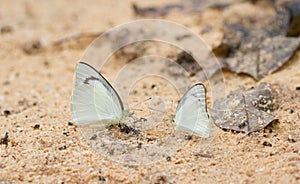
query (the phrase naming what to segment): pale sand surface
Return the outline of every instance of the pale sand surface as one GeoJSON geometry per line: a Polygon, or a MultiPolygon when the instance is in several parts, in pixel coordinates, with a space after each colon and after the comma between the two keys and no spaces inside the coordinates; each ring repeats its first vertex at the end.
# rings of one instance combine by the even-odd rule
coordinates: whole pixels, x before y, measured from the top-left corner
{"type": "MultiPolygon", "coordinates": [[[[194,146],[200,143],[193,140],[171,157],[171,161],[162,160],[153,164],[142,166],[130,166],[105,158],[87,144],[78,127],[67,125],[71,121],[70,110],[70,97],[74,80],[74,72],[76,64],[82,56],[85,49],[92,40],[84,40],[80,43],[74,42],[69,42],[57,48],[48,46],[51,42],[80,32],[101,32],[120,24],[137,18],[133,13],[129,1],[117,0],[88,1],[20,1],[0,0],[0,26],[9,25],[13,28],[13,32],[0,35],[0,112],[0,136],[4,138],[5,132],[9,132],[9,141],[7,145],[0,145],[0,183],[25,183],[29,182],[40,183],[101,183],[103,179],[110,183],[218,183],[300,183],[300,114],[299,91],[295,91],[296,86],[300,86],[300,55],[299,50],[290,61],[276,72],[258,82],[283,83],[294,93],[298,93],[298,97],[293,100],[287,100],[280,108],[276,115],[280,120],[265,131],[256,132],[249,136],[245,134],[221,131],[215,136],[212,142],[205,151],[206,157],[194,146]],[[46,46],[42,51],[29,55],[23,52],[20,46],[34,39],[41,39],[46,46]],[[11,114],[7,116],[3,115],[4,110],[10,110],[11,114]],[[272,147],[261,145],[265,141],[270,142],[272,147]],[[37,124],[41,126],[37,129],[32,128],[37,124]],[[289,136],[293,138],[295,142],[288,140],[289,136]],[[290,114],[290,108],[295,112],[290,114]]],[[[200,25],[211,20],[219,22],[223,19],[215,10],[209,10],[201,15],[202,20],[197,15],[183,16],[173,11],[166,19],[176,21],[199,33],[200,25]]],[[[224,70],[227,87],[231,91],[239,85],[256,86],[258,83],[248,76],[235,74],[224,70]]],[[[214,34],[206,35],[207,42],[211,45],[217,44],[220,36],[217,30],[214,34]]],[[[158,1],[134,1],[142,5],[159,4],[158,1]]],[[[108,68],[106,74],[110,72],[108,68]]]]}

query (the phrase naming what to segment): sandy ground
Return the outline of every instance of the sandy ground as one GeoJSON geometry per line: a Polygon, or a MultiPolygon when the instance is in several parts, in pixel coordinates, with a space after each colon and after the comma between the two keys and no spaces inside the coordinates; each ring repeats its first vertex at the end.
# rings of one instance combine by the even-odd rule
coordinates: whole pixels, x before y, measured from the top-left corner
{"type": "MultiPolygon", "coordinates": [[[[277,114],[279,121],[270,126],[264,131],[255,132],[248,137],[246,134],[220,130],[204,153],[197,148],[198,141],[193,139],[183,148],[171,156],[171,160],[162,160],[153,164],[141,166],[132,166],[116,162],[104,157],[89,146],[76,126],[67,124],[71,121],[70,110],[70,98],[74,80],[74,73],[76,64],[82,56],[85,49],[92,40],[88,39],[78,42],[69,42],[59,47],[48,46],[54,41],[82,32],[101,32],[120,24],[138,18],[134,15],[129,1],[118,0],[114,1],[105,0],[99,1],[61,1],[57,0],[36,2],[32,1],[18,1],[0,0],[0,26],[8,25],[12,27],[12,32],[0,34],[0,112],[0,135],[2,139],[7,131],[9,138],[8,143],[0,145],[0,183],[99,183],[103,182],[112,183],[248,183],[300,183],[300,114],[299,91],[295,91],[296,86],[300,86],[300,65],[299,52],[285,65],[276,72],[258,82],[247,76],[224,71],[226,86],[229,90],[234,89],[239,85],[254,86],[261,82],[277,83],[284,85],[299,98],[285,100],[277,114]],[[25,53],[22,49],[22,45],[31,42],[39,38],[46,47],[42,50],[32,54],[25,53]],[[264,141],[271,143],[272,147],[262,145],[264,141]],[[8,109],[11,114],[5,115],[8,109]]],[[[216,10],[209,10],[200,15],[183,16],[175,12],[168,15],[166,19],[178,22],[197,32],[201,29],[200,25],[207,20],[222,21],[221,17],[216,10]]],[[[205,36],[210,46],[216,44],[220,38],[219,32],[205,36]]],[[[159,4],[152,0],[146,2],[134,1],[141,5],[159,4]]]]}

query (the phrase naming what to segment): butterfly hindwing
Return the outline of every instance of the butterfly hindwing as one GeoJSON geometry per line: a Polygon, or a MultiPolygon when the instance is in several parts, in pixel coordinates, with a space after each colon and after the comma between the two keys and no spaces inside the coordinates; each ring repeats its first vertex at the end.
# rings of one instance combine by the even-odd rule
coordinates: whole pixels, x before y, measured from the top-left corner
{"type": "Polygon", "coordinates": [[[107,81],[103,76],[92,67],[86,63],[80,62],[76,68],[76,79],[71,100],[71,112],[73,121],[79,125],[85,125],[102,126],[108,123],[113,123],[121,118],[123,110],[123,105],[118,94],[107,81]]]}
{"type": "Polygon", "coordinates": [[[205,88],[203,84],[198,83],[189,89],[186,93],[181,99],[177,107],[175,116],[174,120],[176,124],[177,128],[189,131],[191,131],[205,138],[210,136],[211,127],[207,111],[206,102],[206,93],[205,88]]]}

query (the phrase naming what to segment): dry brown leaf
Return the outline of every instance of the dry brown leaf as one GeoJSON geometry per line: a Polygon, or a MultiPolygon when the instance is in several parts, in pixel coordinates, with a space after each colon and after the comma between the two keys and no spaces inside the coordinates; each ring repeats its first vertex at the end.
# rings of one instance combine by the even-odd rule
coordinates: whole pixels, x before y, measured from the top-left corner
{"type": "Polygon", "coordinates": [[[234,6],[229,8],[224,12],[225,18],[224,33],[224,37],[221,45],[213,51],[218,55],[224,57],[222,64],[223,67],[237,73],[244,73],[249,75],[256,79],[260,79],[275,71],[291,58],[295,51],[298,47],[300,42],[299,38],[288,38],[284,36],[287,34],[290,18],[290,13],[285,7],[274,6],[274,3],[260,3],[252,4],[246,3],[238,8],[234,6]],[[240,10],[241,8],[250,10],[246,12],[240,10]]]}
{"type": "Polygon", "coordinates": [[[235,53],[233,57],[225,58],[222,63],[223,67],[224,67],[234,72],[239,73],[243,73],[248,74],[256,79],[260,79],[270,74],[278,69],[290,59],[299,46],[300,42],[300,38],[291,38],[280,36],[268,38],[260,42],[251,43],[251,42],[240,47],[240,50],[235,53]]]}
{"type": "Polygon", "coordinates": [[[231,92],[226,98],[219,99],[214,102],[211,112],[214,123],[219,127],[223,129],[227,129],[249,133],[255,131],[262,129],[274,120],[277,119],[271,114],[274,109],[275,105],[274,104],[272,91],[270,85],[266,83],[261,83],[257,88],[248,90],[247,91],[242,87],[236,90],[231,92]]]}

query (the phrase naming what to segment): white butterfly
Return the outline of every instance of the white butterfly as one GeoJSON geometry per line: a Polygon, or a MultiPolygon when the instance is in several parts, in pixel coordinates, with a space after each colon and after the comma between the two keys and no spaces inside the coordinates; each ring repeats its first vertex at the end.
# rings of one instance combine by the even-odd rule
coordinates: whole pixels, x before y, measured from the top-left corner
{"type": "Polygon", "coordinates": [[[178,129],[182,129],[187,131],[191,131],[202,137],[206,138],[210,136],[211,132],[211,127],[209,118],[206,105],[206,91],[204,85],[200,83],[197,83],[189,89],[181,99],[176,109],[176,113],[174,119],[176,126],[178,129]]]}
{"type": "MultiPolygon", "coordinates": [[[[71,113],[73,121],[78,125],[83,126],[102,126],[117,123],[125,116],[129,115],[128,111],[124,109],[123,104],[118,94],[105,78],[94,68],[86,63],[80,62],[76,68],[76,80],[71,99],[71,113]]],[[[192,87],[189,90],[182,98],[176,109],[176,113],[174,120],[178,129],[182,129],[194,132],[202,137],[208,137],[210,134],[210,123],[206,107],[205,88],[202,84],[197,84],[192,87]]]]}
{"type": "Polygon", "coordinates": [[[110,124],[118,123],[122,117],[130,114],[124,110],[123,104],[118,94],[104,77],[95,69],[91,66],[84,62],[80,62],[76,68],[76,80],[71,99],[71,113],[73,121],[78,125],[89,126],[102,126],[110,124]]]}

